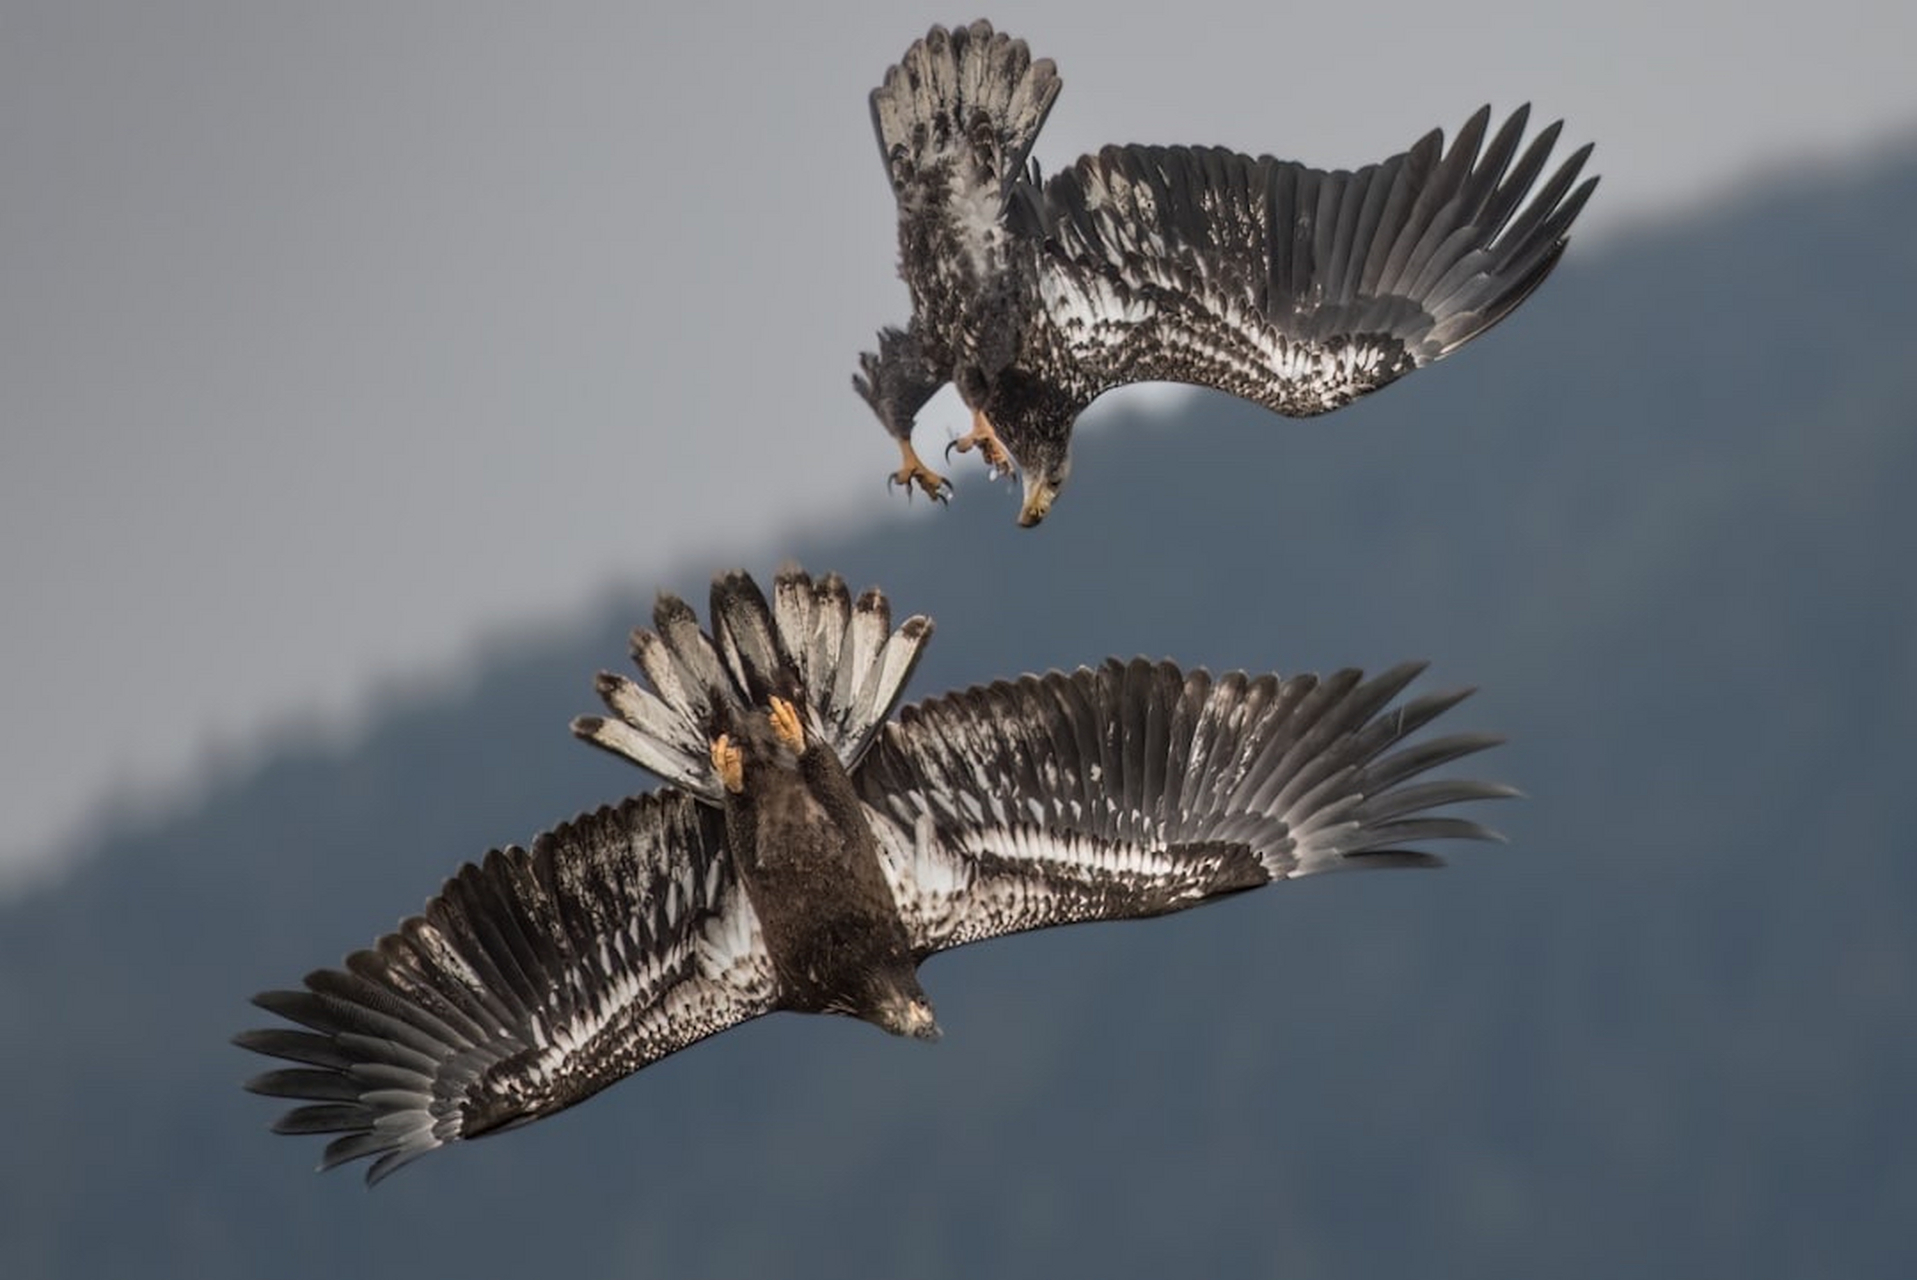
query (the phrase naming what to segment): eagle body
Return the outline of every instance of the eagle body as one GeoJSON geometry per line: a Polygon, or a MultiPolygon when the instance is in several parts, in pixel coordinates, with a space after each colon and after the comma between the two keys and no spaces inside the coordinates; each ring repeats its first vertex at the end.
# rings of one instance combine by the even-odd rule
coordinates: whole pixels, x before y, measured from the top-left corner
{"type": "Polygon", "coordinates": [[[983,410],[993,382],[1019,355],[1035,282],[1032,256],[1006,223],[1007,203],[1015,195],[1029,151],[1059,90],[1055,69],[1048,60],[1033,61],[1024,43],[992,32],[987,23],[950,32],[938,27],[910,49],[871,97],[873,123],[898,205],[901,270],[922,323],[914,326],[910,378],[953,382],[970,408],[983,410]]]}
{"type": "Polygon", "coordinates": [[[916,976],[916,963],[880,863],[878,848],[846,771],[831,749],[811,741],[795,756],[763,726],[764,717],[748,711],[742,718],[746,732],[743,791],[724,797],[729,848],[736,852],[739,876],[756,915],[785,1008],[799,1012],[849,1014],[902,1034],[906,1020],[917,1017],[915,1035],[936,1039],[937,1027],[916,976]]]}
{"type": "Polygon", "coordinates": [[[893,479],[942,495],[945,481],[919,462],[910,441],[918,409],[948,381],[975,413],[974,432],[955,445],[991,442],[1023,476],[1022,525],[1042,521],[1069,474],[1071,432],[1078,415],[1106,390],[1133,382],[1168,381],[1221,389],[1293,418],[1331,411],[1442,357],[1498,323],[1552,272],[1596,180],[1577,181],[1592,148],[1583,146],[1539,184],[1562,125],[1551,124],[1519,150],[1530,113],[1522,107],[1491,134],[1489,107],[1471,117],[1448,147],[1435,129],[1402,154],[1352,171],[1328,171],[1214,147],[1109,146],[1044,179],[1028,154],[1061,86],[1053,65],[983,21],[951,30],[935,27],[911,47],[871,95],[873,123],[898,207],[899,267],[914,307],[909,325],[880,331],[878,351],[863,354],[853,383],[900,446],[905,464],[893,479]]]}
{"type": "Polygon", "coordinates": [[[1493,836],[1474,821],[1440,812],[1453,804],[1513,795],[1506,786],[1428,775],[1499,740],[1470,732],[1411,740],[1469,691],[1401,697],[1422,667],[1412,662],[1376,675],[1218,675],[1140,659],[1004,681],[898,706],[933,627],[921,616],[894,626],[886,597],[788,569],[766,594],[743,572],[714,580],[708,633],[685,602],[665,594],[631,644],[640,679],[602,673],[597,685],[608,714],[576,719],[574,733],[656,774],[667,783],[462,866],[423,909],[369,947],[254,1001],[281,1021],[235,1040],[284,1064],[247,1082],[254,1092],[294,1100],[276,1130],[329,1135],[322,1168],[364,1158],[372,1182],[433,1149],[546,1117],[705,1037],[773,1011],[851,1015],[899,1035],[933,1040],[940,1032],[915,971],[931,954],[979,941],[1058,924],[1159,915],[1277,881],[1339,869],[1433,865],[1418,843],[1493,836]]]}

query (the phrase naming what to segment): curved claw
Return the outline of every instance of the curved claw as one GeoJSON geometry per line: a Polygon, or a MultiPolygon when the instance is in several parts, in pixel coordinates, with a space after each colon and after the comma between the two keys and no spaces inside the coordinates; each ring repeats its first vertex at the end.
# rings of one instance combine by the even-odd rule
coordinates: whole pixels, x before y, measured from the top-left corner
{"type": "Polygon", "coordinates": [[[895,488],[905,488],[909,502],[915,490],[925,492],[930,499],[942,505],[949,502],[955,490],[949,479],[923,468],[916,470],[903,468],[887,475],[886,482],[888,492],[895,488]]]}
{"type": "Polygon", "coordinates": [[[989,419],[982,410],[974,410],[972,431],[948,441],[945,456],[948,463],[952,452],[968,453],[977,448],[986,463],[988,478],[995,479],[1014,474],[1013,462],[989,419]]]}
{"type": "Polygon", "coordinates": [[[924,465],[914,450],[908,437],[898,437],[898,443],[901,454],[901,466],[888,476],[888,488],[894,485],[905,486],[909,498],[914,485],[930,498],[941,503],[947,501],[951,488],[950,482],[924,465]]]}

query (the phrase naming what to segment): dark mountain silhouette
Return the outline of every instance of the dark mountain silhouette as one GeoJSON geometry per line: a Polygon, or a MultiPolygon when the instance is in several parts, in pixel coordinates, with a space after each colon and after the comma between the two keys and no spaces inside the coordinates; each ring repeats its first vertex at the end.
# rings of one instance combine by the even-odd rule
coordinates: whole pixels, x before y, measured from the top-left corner
{"type": "MultiPolygon", "coordinates": [[[[547,1123],[433,1156],[368,1195],[353,1175],[310,1176],[319,1144],[267,1135],[272,1106],[237,1089],[264,1062],[225,1043],[259,1018],[245,998],[361,946],[419,904],[460,861],[649,782],[566,735],[655,586],[611,599],[589,626],[489,655],[457,691],[397,697],[390,715],[351,745],[305,746],[289,733],[189,812],[104,839],[68,879],[0,910],[0,1082],[12,1119],[0,1190],[0,1273],[36,1276],[1309,1274],[1899,1276],[1916,1273],[1917,1003],[1917,598],[1906,550],[1917,543],[1917,241],[1917,159],[1890,157],[1861,174],[1817,174],[1594,252],[1582,246],[1519,318],[1456,359],[1331,418],[1298,425],[1210,396],[1167,407],[1113,397],[1081,429],[1070,501],[1036,534],[1011,526],[1012,497],[964,470],[952,509],[887,514],[878,531],[764,548],[759,574],[788,556],[871,583],[940,624],[914,693],[1117,653],[1289,671],[1432,657],[1431,683],[1484,686],[1452,719],[1512,735],[1478,770],[1529,791],[1494,814],[1512,847],[1460,851],[1454,868],[1284,886],[1165,921],[1056,931],[964,951],[925,970],[947,1038],[928,1049],[849,1023],[773,1018],[704,1044],[547,1123]]],[[[714,563],[665,585],[700,598],[714,563]]],[[[869,429],[848,392],[844,429],[869,429]]]]}

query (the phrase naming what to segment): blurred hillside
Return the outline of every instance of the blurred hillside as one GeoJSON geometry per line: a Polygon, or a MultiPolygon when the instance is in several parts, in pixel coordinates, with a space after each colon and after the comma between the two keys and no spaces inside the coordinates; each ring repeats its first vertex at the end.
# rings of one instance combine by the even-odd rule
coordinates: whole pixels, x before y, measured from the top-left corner
{"type": "MultiPolygon", "coordinates": [[[[390,717],[349,746],[273,742],[190,813],[105,840],[67,881],[0,910],[0,1084],[14,1117],[0,1185],[0,1272],[10,1277],[509,1274],[690,1276],[1311,1274],[1893,1276],[1916,1275],[1917,1002],[1917,600],[1908,566],[1917,465],[1917,157],[1816,176],[1568,262],[1511,323],[1458,357],[1335,417],[1288,424],[1215,396],[1145,412],[1118,395],[1087,419],[1072,485],[1036,534],[1013,528],[1014,501],[964,467],[949,511],[887,511],[859,538],[764,547],[757,573],[788,557],[887,588],[901,612],[929,611],[940,625],[915,693],[1118,653],[1287,671],[1434,658],[1427,684],[1481,684],[1449,726],[1507,731],[1512,743],[1473,766],[1530,794],[1492,813],[1512,847],[1464,851],[1445,873],[1333,877],[1146,924],[1055,931],[960,952],[925,971],[947,1038],[928,1049],[847,1022],[772,1018],[699,1047],[550,1122],[428,1158],[368,1195],[353,1174],[309,1175],[319,1144],[267,1135],[273,1106],[236,1088],[263,1062],[224,1043],[259,1017],[244,1000],[366,943],[420,903],[461,860],[648,783],[565,734],[651,597],[623,593],[578,630],[503,645],[451,691],[395,692],[390,717]]],[[[843,430],[871,431],[874,510],[888,446],[848,393],[843,430]]],[[[689,564],[673,587],[699,601],[714,564],[689,564]]]]}

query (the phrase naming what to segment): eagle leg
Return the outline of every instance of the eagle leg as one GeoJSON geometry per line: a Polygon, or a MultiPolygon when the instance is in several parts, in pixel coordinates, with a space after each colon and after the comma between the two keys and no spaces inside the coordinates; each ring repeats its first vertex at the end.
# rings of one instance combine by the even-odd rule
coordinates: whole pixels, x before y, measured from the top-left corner
{"type": "Polygon", "coordinates": [[[785,699],[775,696],[770,699],[769,716],[775,735],[796,753],[802,754],[805,748],[805,738],[802,724],[793,705],[785,699]]]}
{"type": "Polygon", "coordinates": [[[970,433],[952,440],[946,448],[947,458],[954,449],[962,454],[976,447],[980,449],[988,466],[988,474],[994,478],[1001,474],[1010,475],[1014,469],[1009,455],[996,433],[995,429],[982,409],[974,409],[973,414],[973,428],[970,433]]]}
{"type": "Polygon", "coordinates": [[[728,793],[741,794],[744,790],[743,757],[739,747],[725,734],[720,734],[710,744],[710,758],[722,784],[728,793]]]}
{"type": "Polygon", "coordinates": [[[888,486],[905,486],[909,497],[914,484],[930,498],[941,503],[948,501],[952,488],[949,481],[926,466],[917,454],[908,437],[899,437],[903,466],[888,477],[888,486]]]}

